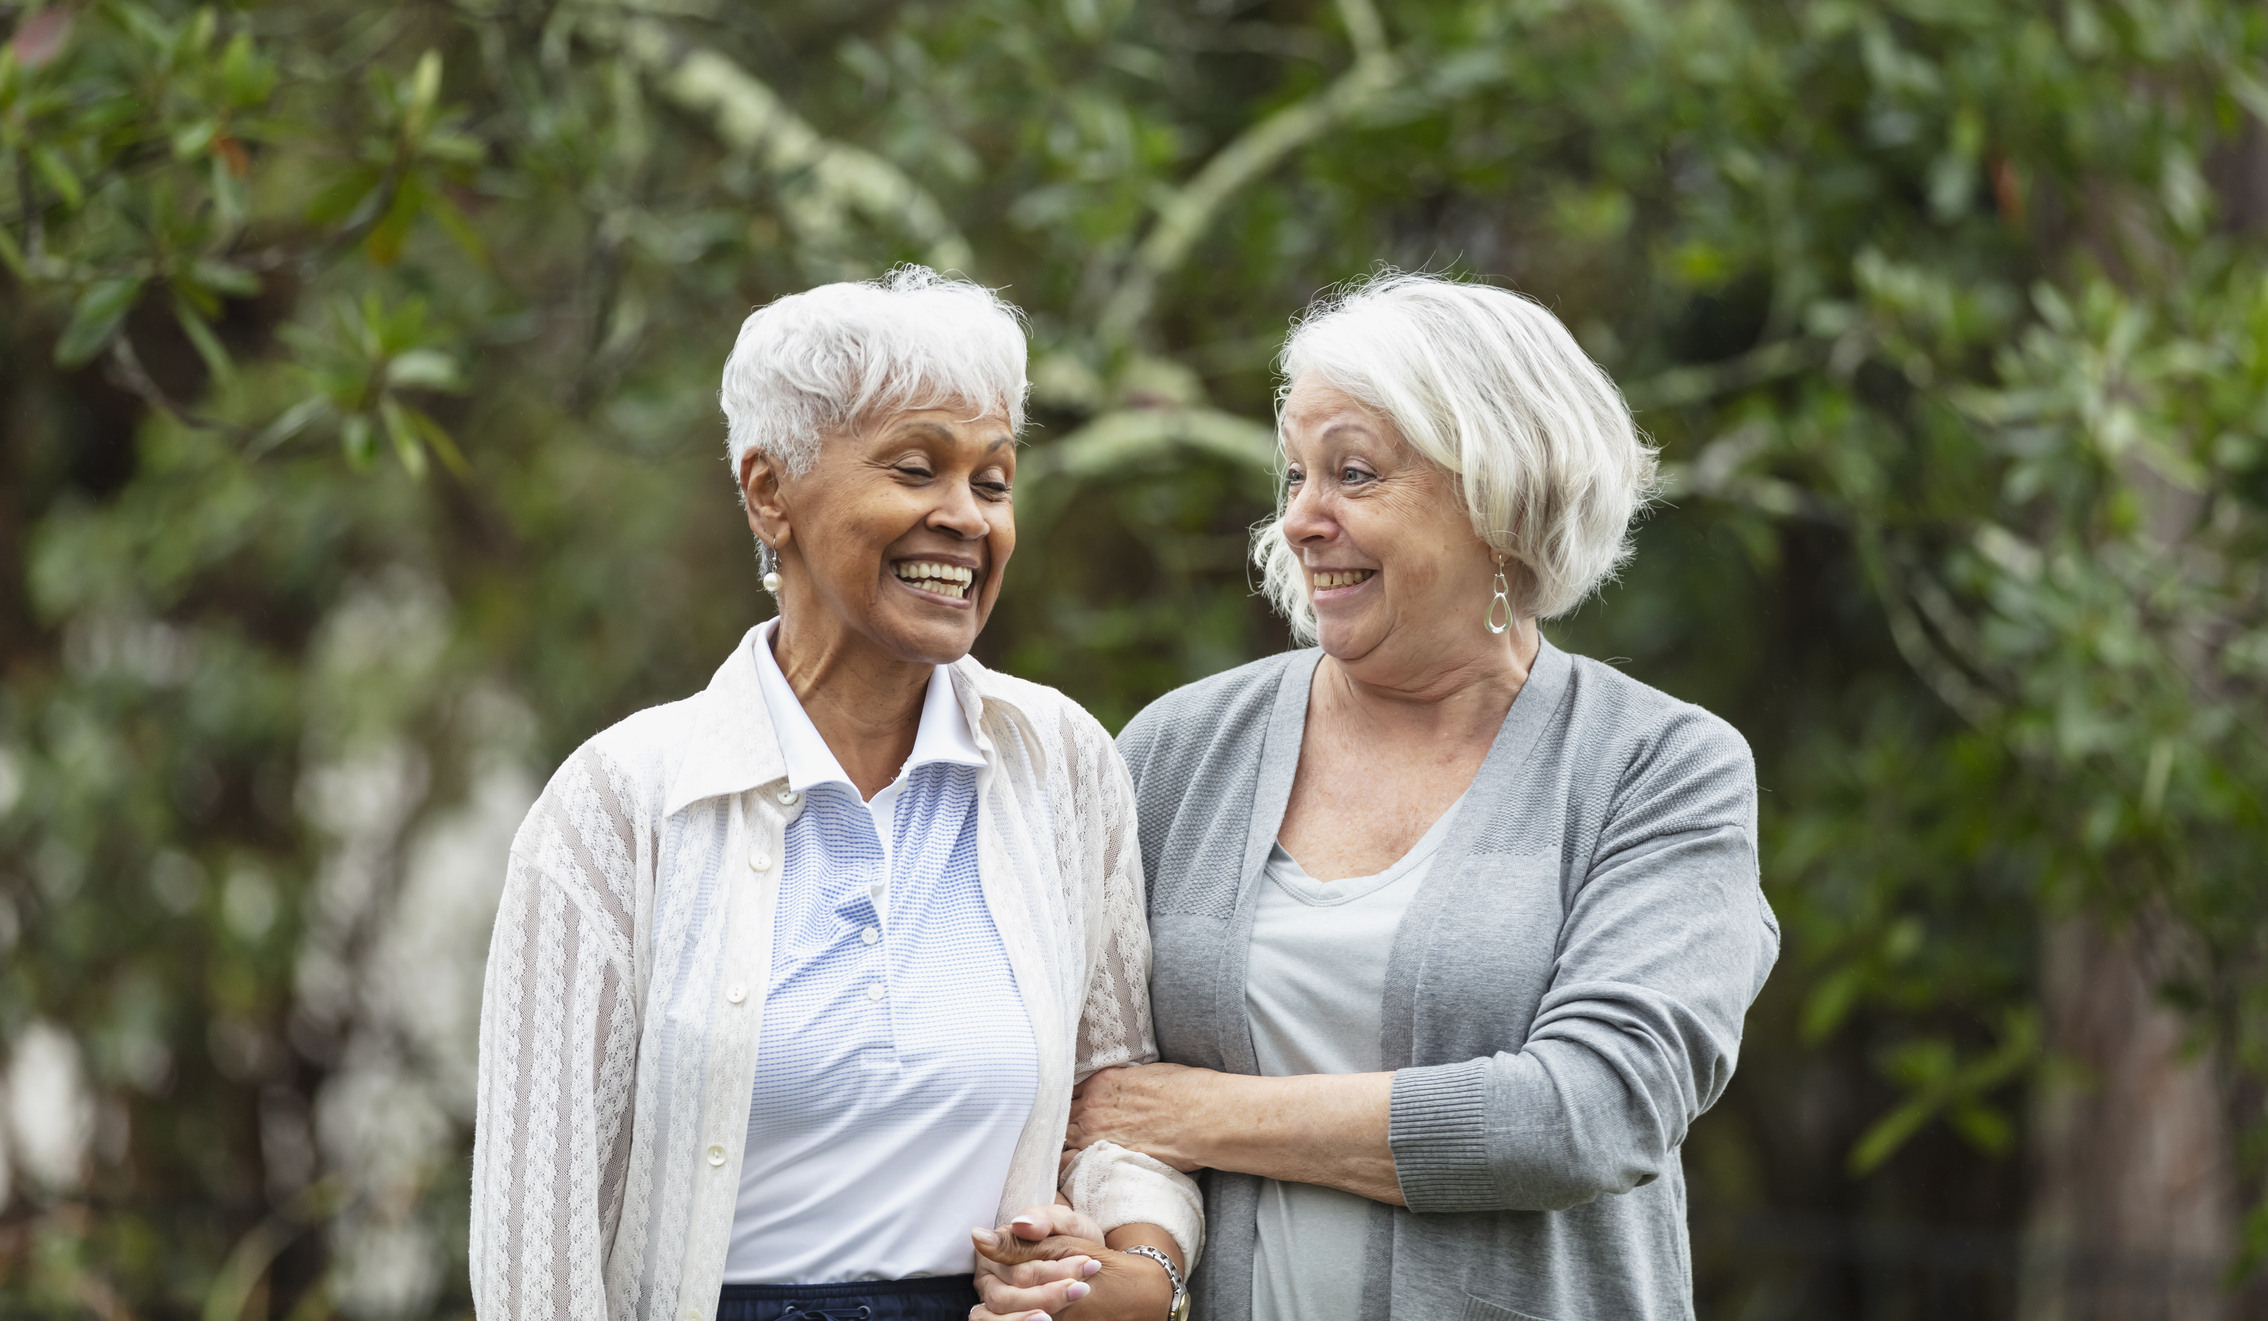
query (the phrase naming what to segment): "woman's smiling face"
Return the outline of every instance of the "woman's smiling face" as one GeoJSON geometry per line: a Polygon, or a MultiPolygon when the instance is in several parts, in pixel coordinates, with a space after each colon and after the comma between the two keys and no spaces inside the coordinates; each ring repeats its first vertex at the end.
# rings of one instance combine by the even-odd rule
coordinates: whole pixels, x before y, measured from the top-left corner
{"type": "Polygon", "coordinates": [[[1474,530],[1451,475],[1409,446],[1389,419],[1319,377],[1301,377],[1286,396],[1281,426],[1289,489],[1282,533],[1303,566],[1323,651],[1344,663],[1373,658],[1396,668],[1422,660],[1464,633],[1479,631],[1495,567],[1492,553],[1474,530]]]}
{"type": "Polygon", "coordinates": [[[997,599],[1003,570],[1015,547],[1012,490],[1016,458],[1014,436],[998,411],[973,419],[967,409],[922,409],[893,413],[854,431],[826,436],[809,471],[788,477],[768,457],[752,452],[742,461],[750,527],[779,552],[781,610],[787,627],[798,625],[791,613],[826,614],[896,660],[933,664],[951,663],[968,653],[997,599]]]}

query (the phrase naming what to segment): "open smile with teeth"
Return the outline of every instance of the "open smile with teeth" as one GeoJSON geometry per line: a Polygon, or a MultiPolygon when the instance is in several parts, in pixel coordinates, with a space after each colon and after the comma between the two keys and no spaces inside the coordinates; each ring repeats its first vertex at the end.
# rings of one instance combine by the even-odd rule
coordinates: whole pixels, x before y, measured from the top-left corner
{"type": "Polygon", "coordinates": [[[1315,589],[1320,590],[1358,585],[1373,576],[1376,571],[1364,569],[1338,571],[1315,571],[1312,576],[1315,589]]]}
{"type": "Polygon", "coordinates": [[[966,567],[931,561],[908,561],[895,564],[892,571],[914,589],[956,600],[965,600],[972,589],[975,575],[974,571],[966,567]]]}

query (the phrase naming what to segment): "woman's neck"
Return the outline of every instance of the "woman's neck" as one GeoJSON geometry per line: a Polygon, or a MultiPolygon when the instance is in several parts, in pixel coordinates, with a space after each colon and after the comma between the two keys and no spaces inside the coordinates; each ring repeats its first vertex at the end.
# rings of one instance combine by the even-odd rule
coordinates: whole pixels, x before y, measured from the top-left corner
{"type": "Polygon", "coordinates": [[[865,800],[892,782],[912,752],[933,666],[889,655],[855,632],[844,628],[800,624],[793,628],[784,614],[772,635],[773,655],[782,673],[814,727],[865,800]]]}
{"type": "Polygon", "coordinates": [[[1491,742],[1528,678],[1542,641],[1533,620],[1523,620],[1509,633],[1446,648],[1413,648],[1397,656],[1381,656],[1378,650],[1351,662],[1325,655],[1314,678],[1326,706],[1339,718],[1385,738],[1491,742]]]}

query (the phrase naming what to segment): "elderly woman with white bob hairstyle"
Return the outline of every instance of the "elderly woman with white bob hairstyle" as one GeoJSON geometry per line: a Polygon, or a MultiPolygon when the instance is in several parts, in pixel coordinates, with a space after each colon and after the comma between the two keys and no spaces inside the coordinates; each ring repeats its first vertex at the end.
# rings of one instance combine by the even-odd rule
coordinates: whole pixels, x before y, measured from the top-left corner
{"type": "Polygon", "coordinates": [[[1545,309],[1510,292],[1421,275],[1387,274],[1326,301],[1296,327],[1283,356],[1283,506],[1256,546],[1271,592],[1299,635],[1320,643],[1181,688],[1140,713],[1119,738],[1137,787],[1155,964],[1152,986],[1163,1063],[1099,1072],[1079,1089],[1071,1144],[1133,1148],[1205,1177],[1210,1249],[1194,1288],[1205,1321],[1343,1321],[1387,1317],[1489,1321],[1684,1318],[1693,1315],[1679,1144],[1732,1076],[1744,1015],[1777,956],[1777,926],[1759,891],[1752,758],[1724,721],[1545,641],[1536,622],[1571,610],[1618,567],[1656,469],[1616,387],[1545,309]]]}
{"type": "Polygon", "coordinates": [[[1014,544],[1012,489],[1026,387],[1026,345],[1017,313],[987,290],[911,267],[869,284],[835,284],[781,299],[747,317],[723,374],[732,463],[779,617],[750,630],[700,694],[634,715],[588,741],[555,775],[515,838],[483,991],[470,1250],[475,1302],[481,1317],[589,1321],[942,1321],[1044,1310],[1101,1321],[1165,1319],[1200,1248],[1199,1196],[1188,1178],[1130,1150],[1096,1146],[1059,1169],[1073,1084],[1098,1068],[1155,1060],[1132,787],[1104,729],[1060,693],[989,671],[967,655],[996,600],[1014,544]],[[1085,1234],[1033,1255],[1002,1222],[1032,1204],[1061,1210],[1085,1234]]]}

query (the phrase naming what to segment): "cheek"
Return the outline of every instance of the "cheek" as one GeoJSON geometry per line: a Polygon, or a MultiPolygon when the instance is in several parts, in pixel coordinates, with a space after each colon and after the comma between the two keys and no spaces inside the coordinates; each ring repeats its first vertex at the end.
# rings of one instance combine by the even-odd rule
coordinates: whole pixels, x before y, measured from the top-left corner
{"type": "Polygon", "coordinates": [[[989,517],[990,529],[988,540],[995,568],[1005,563],[1013,553],[1016,543],[1016,531],[1013,507],[1003,507],[989,517]]]}
{"type": "Polygon", "coordinates": [[[1432,591],[1454,577],[1465,562],[1486,552],[1451,492],[1420,488],[1383,491],[1379,500],[1367,501],[1360,527],[1373,538],[1367,548],[1392,570],[1401,590],[1415,592],[1432,591]]]}

